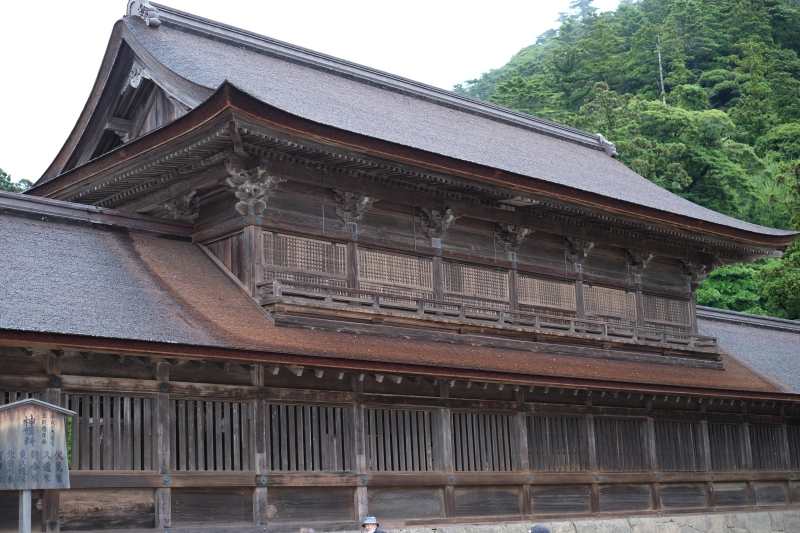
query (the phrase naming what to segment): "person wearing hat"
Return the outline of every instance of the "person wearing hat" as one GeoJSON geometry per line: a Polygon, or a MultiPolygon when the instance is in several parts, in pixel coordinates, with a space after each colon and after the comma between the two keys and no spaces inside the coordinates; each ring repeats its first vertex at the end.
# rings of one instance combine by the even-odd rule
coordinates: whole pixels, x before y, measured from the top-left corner
{"type": "Polygon", "coordinates": [[[380,527],[375,517],[365,517],[364,522],[363,520],[362,526],[366,533],[386,533],[380,527]]]}
{"type": "Polygon", "coordinates": [[[529,533],[551,533],[549,529],[545,526],[540,524],[537,524],[530,528],[529,533]]]}

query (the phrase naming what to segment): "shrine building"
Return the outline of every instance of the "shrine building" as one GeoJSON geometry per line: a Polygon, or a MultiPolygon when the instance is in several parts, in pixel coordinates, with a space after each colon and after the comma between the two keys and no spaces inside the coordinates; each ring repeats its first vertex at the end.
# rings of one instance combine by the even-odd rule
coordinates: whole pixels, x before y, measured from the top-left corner
{"type": "MultiPolygon", "coordinates": [[[[365,516],[376,516],[384,529],[420,529],[538,522],[736,516],[734,520],[800,523],[800,323],[695,306],[695,289],[706,274],[718,266],[778,256],[797,233],[754,225],[705,209],[659,187],[618,162],[615,145],[599,136],[345,61],[143,0],[129,0],[126,15],[115,24],[94,86],[70,136],[44,175],[26,194],[0,193],[0,248],[5,279],[0,291],[0,404],[33,397],[76,413],[67,429],[70,489],[33,490],[32,523],[43,531],[293,532],[304,526],[321,531],[356,531],[365,516]]],[[[17,493],[0,490],[0,533],[16,531],[17,493]]]]}

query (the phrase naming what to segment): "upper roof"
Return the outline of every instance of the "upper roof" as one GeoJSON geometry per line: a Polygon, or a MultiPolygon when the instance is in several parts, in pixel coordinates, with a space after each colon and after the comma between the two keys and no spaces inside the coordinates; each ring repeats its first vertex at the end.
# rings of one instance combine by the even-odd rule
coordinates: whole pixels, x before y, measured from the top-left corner
{"type": "MultiPolygon", "coordinates": [[[[174,96],[192,108],[227,81],[263,103],[315,123],[466,162],[481,165],[547,183],[555,184],[663,213],[672,213],[698,221],[697,228],[710,223],[765,236],[794,236],[793,232],[758,226],[717,213],[676,196],[639,175],[608,155],[611,149],[602,137],[371,69],[159,5],[155,4],[160,13],[160,26],[148,26],[140,17],[128,16],[116,24],[123,38],[146,63],[170,73],[174,87],[191,87],[191,91],[176,90],[174,96]]],[[[40,185],[54,179],[63,170],[64,151],[75,145],[72,137],[54,164],[36,185],[40,185]]],[[[83,134],[78,126],[71,136],[83,134]]]]}
{"type": "MultiPolygon", "coordinates": [[[[691,394],[730,394],[773,395],[783,393],[800,394],[800,384],[784,376],[800,375],[800,344],[784,338],[780,367],[764,363],[769,357],[761,347],[747,345],[740,337],[767,330],[730,330],[702,321],[703,332],[719,334],[724,370],[570,355],[565,349],[527,343],[516,350],[462,343],[458,344],[342,332],[276,327],[267,315],[201,248],[178,236],[167,226],[158,230],[159,219],[152,219],[156,233],[126,227],[125,218],[130,217],[134,226],[146,218],[107,211],[107,223],[93,223],[40,213],[35,201],[11,204],[10,199],[26,201],[23,196],[0,192],[0,249],[4,250],[4,275],[19,282],[0,284],[0,341],[28,338],[33,342],[51,342],[57,346],[90,346],[100,350],[138,351],[171,355],[229,358],[274,363],[279,362],[402,373],[461,377],[465,379],[513,380],[648,391],[676,390],[691,394]]],[[[85,211],[85,206],[57,201],[61,210],[85,211]]]]}

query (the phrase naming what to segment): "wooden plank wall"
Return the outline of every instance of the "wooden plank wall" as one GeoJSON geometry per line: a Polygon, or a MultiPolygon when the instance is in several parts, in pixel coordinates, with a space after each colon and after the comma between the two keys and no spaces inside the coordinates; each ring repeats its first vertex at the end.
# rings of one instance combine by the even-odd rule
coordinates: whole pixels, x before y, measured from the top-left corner
{"type": "MultiPolygon", "coordinates": [[[[607,516],[668,511],[796,507],[800,489],[795,473],[800,455],[800,425],[782,415],[734,413],[727,405],[718,412],[654,409],[650,399],[639,407],[624,407],[625,399],[576,397],[572,404],[545,401],[547,392],[460,389],[438,380],[438,396],[414,395],[410,383],[403,394],[384,394],[391,385],[373,380],[368,391],[354,376],[352,391],[342,391],[337,376],[300,378],[285,371],[267,377],[261,365],[249,366],[251,386],[172,381],[170,374],[189,376],[186,368],[159,360],[151,366],[152,379],[64,376],[59,389],[31,385],[10,393],[7,383],[37,383],[29,378],[0,376],[0,402],[38,395],[59,398],[63,405],[77,411],[71,427],[72,490],[56,495],[41,494],[43,509],[55,504],[56,513],[47,520],[65,532],[96,529],[207,528],[252,524],[279,526],[313,522],[350,523],[367,512],[407,526],[457,520],[507,520],[524,517],[607,516]],[[303,388],[291,387],[296,378],[303,388]]],[[[97,371],[138,374],[139,370],[99,357],[97,371]]],[[[10,503],[0,495],[0,517],[10,503]]],[[[64,359],[68,368],[84,368],[64,359]]]]}

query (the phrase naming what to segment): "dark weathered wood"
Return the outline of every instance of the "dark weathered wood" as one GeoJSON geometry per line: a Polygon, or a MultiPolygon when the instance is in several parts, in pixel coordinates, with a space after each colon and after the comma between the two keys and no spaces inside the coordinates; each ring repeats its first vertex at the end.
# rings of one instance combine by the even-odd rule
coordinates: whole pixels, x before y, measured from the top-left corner
{"type": "Polygon", "coordinates": [[[269,503],[270,507],[274,506],[274,516],[271,517],[271,521],[307,521],[330,520],[355,520],[353,487],[328,487],[324,488],[304,487],[281,487],[279,488],[271,488],[269,492],[269,503]]]}
{"type": "Polygon", "coordinates": [[[685,509],[702,508],[707,505],[706,498],[706,487],[704,483],[686,484],[662,484],[660,486],[660,503],[662,508],[666,510],[677,509],[685,509]]]}
{"type": "Polygon", "coordinates": [[[250,524],[252,520],[253,493],[251,488],[211,488],[173,489],[171,497],[172,524],[177,528],[188,525],[219,523],[223,525],[242,524],[250,524]]]}
{"type": "Polygon", "coordinates": [[[516,515],[521,513],[519,498],[519,489],[515,487],[462,487],[456,486],[454,491],[455,499],[455,516],[464,517],[497,515],[495,516],[516,515]]]}
{"type": "Polygon", "coordinates": [[[97,530],[110,528],[115,529],[154,528],[155,524],[154,493],[153,489],[127,489],[99,490],[73,489],[61,493],[60,503],[61,529],[68,531],[97,530]]]}
{"type": "Polygon", "coordinates": [[[444,489],[440,487],[431,487],[421,488],[413,487],[411,488],[370,488],[368,494],[368,506],[370,514],[378,517],[382,520],[389,519],[426,518],[438,518],[444,516],[444,489]]]}
{"type": "Polygon", "coordinates": [[[651,509],[651,491],[649,485],[599,485],[599,507],[601,512],[630,511],[641,511],[651,509]]]}
{"type": "Polygon", "coordinates": [[[530,490],[531,502],[531,508],[533,513],[563,513],[561,514],[573,513],[577,514],[590,512],[591,508],[590,485],[566,485],[564,486],[532,486],[530,490]]]}

